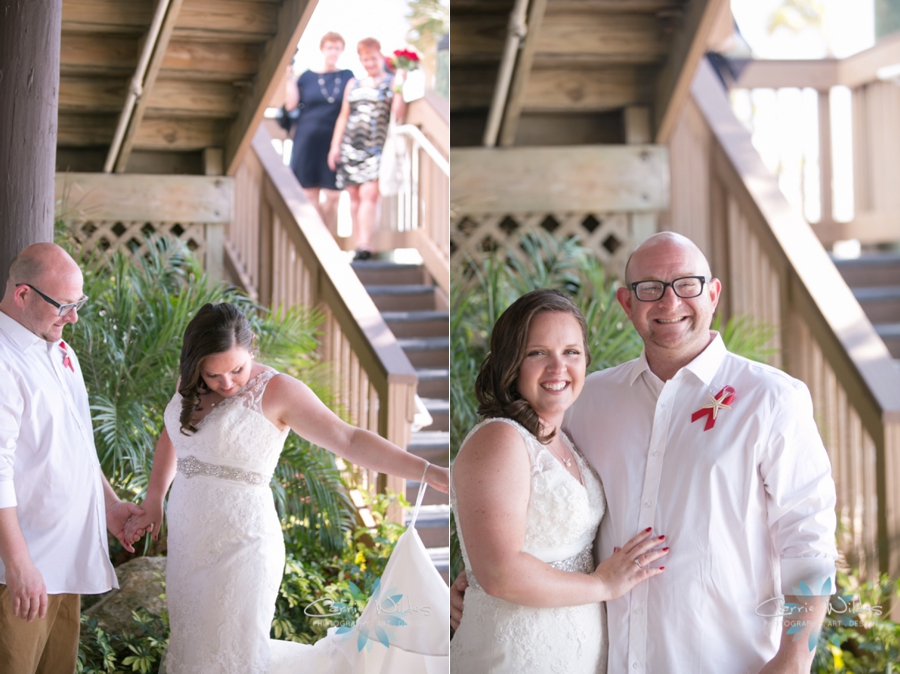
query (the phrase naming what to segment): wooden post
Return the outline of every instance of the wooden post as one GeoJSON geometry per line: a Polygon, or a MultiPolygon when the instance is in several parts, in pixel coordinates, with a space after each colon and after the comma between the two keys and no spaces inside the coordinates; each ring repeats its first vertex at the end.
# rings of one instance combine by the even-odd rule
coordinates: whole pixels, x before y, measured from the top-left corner
{"type": "Polygon", "coordinates": [[[10,261],[19,251],[31,243],[53,240],[54,192],[62,7],[62,0],[23,3],[15,0],[0,0],[0,176],[0,284],[5,284],[10,261]]]}

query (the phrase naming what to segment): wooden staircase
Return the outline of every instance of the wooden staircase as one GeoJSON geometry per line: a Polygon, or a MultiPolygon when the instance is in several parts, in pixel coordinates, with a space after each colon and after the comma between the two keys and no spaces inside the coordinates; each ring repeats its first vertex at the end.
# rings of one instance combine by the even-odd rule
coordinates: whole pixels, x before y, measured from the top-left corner
{"type": "Polygon", "coordinates": [[[895,361],[900,367],[900,252],[868,252],[855,259],[835,259],[836,265],[880,337],[881,337],[895,361]]]}
{"type": "MultiPolygon", "coordinates": [[[[445,467],[449,465],[449,313],[446,297],[433,284],[422,266],[378,260],[355,261],[352,266],[415,369],[419,379],[417,393],[432,419],[431,424],[413,433],[408,447],[409,451],[431,462],[445,467]]],[[[430,488],[426,493],[416,527],[438,570],[449,584],[449,496],[430,488]]],[[[421,483],[408,479],[405,496],[410,503],[415,503],[421,483]]]]}

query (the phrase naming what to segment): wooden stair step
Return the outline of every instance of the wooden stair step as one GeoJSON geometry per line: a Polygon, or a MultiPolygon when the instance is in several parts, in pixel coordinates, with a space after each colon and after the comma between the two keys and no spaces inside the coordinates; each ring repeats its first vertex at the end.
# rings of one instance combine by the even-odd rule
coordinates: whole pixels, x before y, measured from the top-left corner
{"type": "Polygon", "coordinates": [[[422,401],[426,409],[433,419],[432,424],[427,427],[428,430],[439,431],[449,431],[449,422],[450,404],[448,399],[444,398],[426,398],[422,397],[422,401]]]}
{"type": "Polygon", "coordinates": [[[853,293],[872,323],[888,323],[900,321],[900,286],[875,286],[854,288],[853,293]]]}
{"type": "MultiPolygon", "coordinates": [[[[430,487],[426,491],[423,501],[423,505],[432,505],[445,504],[449,503],[449,495],[430,487]]],[[[418,496],[418,491],[421,485],[420,481],[414,480],[407,480],[405,496],[409,503],[414,504],[418,496]]]]}
{"type": "Polygon", "coordinates": [[[449,398],[449,368],[445,367],[425,367],[416,369],[416,373],[418,378],[418,395],[422,398],[449,398]]]}
{"type": "Polygon", "coordinates": [[[376,306],[381,311],[434,310],[434,286],[419,284],[408,284],[406,285],[370,285],[364,286],[376,306]]]}
{"type": "Polygon", "coordinates": [[[835,264],[849,286],[853,288],[865,287],[890,286],[900,285],[900,253],[894,252],[883,252],[881,253],[866,253],[857,258],[847,259],[834,259],[835,264]]]}
{"type": "Polygon", "coordinates": [[[382,311],[382,316],[396,337],[437,336],[449,334],[449,312],[433,310],[422,310],[418,311],[382,311]]]}
{"type": "Polygon", "coordinates": [[[398,338],[397,342],[406,354],[413,366],[417,368],[426,367],[438,367],[449,364],[449,337],[415,337],[411,338],[398,338]]]}
{"type": "Polygon", "coordinates": [[[365,261],[353,261],[351,265],[363,285],[386,285],[409,284],[422,284],[425,279],[423,265],[405,264],[382,260],[367,260],[365,261]]]}
{"type": "Polygon", "coordinates": [[[896,358],[900,358],[900,322],[894,322],[892,323],[880,323],[874,324],[875,331],[885,343],[892,357],[896,358]]]}
{"type": "Polygon", "coordinates": [[[407,448],[409,452],[413,453],[435,464],[447,467],[449,464],[449,447],[450,437],[449,432],[441,431],[419,431],[411,434],[410,442],[407,448]]]}
{"type": "MultiPolygon", "coordinates": [[[[446,504],[421,506],[415,526],[426,548],[441,548],[449,546],[450,505],[446,504]]],[[[412,516],[412,512],[408,511],[405,516],[405,522],[408,526],[412,516]]]]}

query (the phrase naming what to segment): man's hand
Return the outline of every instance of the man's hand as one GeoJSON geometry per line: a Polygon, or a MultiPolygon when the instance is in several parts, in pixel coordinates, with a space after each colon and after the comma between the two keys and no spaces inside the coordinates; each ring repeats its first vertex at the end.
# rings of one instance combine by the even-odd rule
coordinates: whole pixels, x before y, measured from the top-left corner
{"type": "Polygon", "coordinates": [[[132,516],[140,516],[145,513],[140,507],[132,502],[117,500],[106,509],[106,514],[107,526],[109,530],[120,542],[127,551],[133,553],[132,541],[128,540],[125,534],[125,525],[132,516]]]}
{"type": "Polygon", "coordinates": [[[451,626],[454,630],[458,629],[463,614],[464,594],[469,584],[464,570],[458,576],[450,588],[450,602],[451,626]]]}
{"type": "Polygon", "coordinates": [[[7,586],[12,602],[13,615],[32,623],[36,616],[42,620],[46,615],[48,606],[48,597],[45,584],[41,573],[29,558],[23,562],[21,566],[7,567],[6,572],[6,578],[7,586]]]}

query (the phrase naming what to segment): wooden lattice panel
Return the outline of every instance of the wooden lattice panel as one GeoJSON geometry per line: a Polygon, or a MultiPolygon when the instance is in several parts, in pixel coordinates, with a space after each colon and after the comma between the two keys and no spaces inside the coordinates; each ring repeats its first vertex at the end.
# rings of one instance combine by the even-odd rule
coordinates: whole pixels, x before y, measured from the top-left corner
{"type": "Polygon", "coordinates": [[[205,223],[152,222],[142,221],[99,221],[87,220],[74,227],[74,236],[84,248],[90,250],[97,249],[102,250],[105,258],[110,258],[116,251],[123,251],[130,256],[147,254],[146,237],[156,234],[165,234],[185,242],[201,261],[205,261],[206,251],[205,223]]]}
{"type": "Polygon", "coordinates": [[[556,237],[565,238],[578,237],[585,247],[592,250],[610,273],[621,276],[633,243],[629,223],[629,216],[625,213],[613,213],[597,214],[581,212],[563,213],[521,213],[465,215],[454,219],[451,229],[451,257],[463,254],[477,260],[496,250],[507,249],[520,256],[519,248],[515,244],[521,234],[542,229],[556,237]]]}

